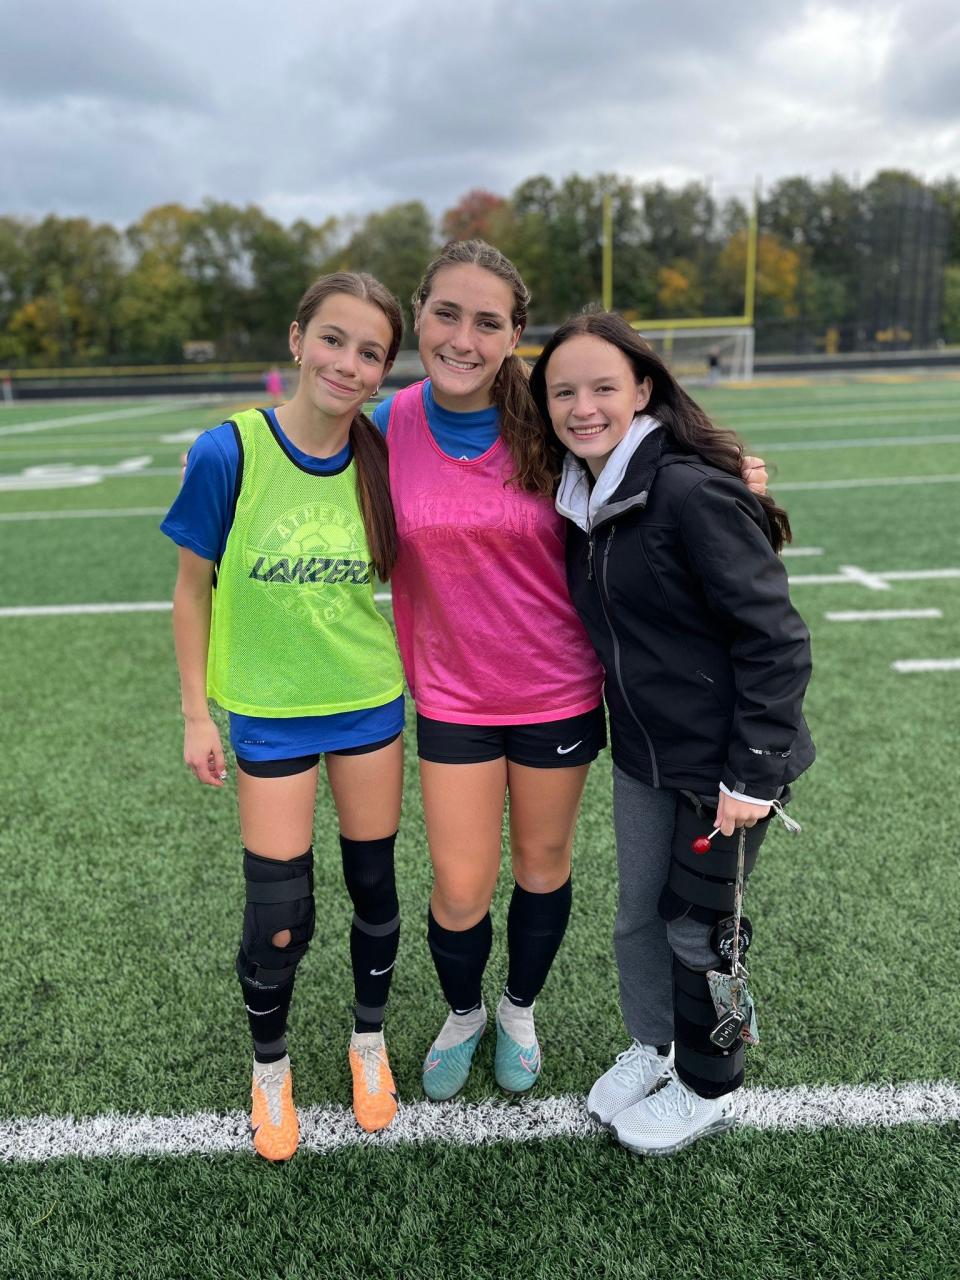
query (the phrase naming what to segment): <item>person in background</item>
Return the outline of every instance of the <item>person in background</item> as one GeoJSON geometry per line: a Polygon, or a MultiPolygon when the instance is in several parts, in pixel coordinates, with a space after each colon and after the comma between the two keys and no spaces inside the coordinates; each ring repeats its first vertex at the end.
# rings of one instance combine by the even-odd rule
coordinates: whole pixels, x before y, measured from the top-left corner
{"type": "Polygon", "coordinates": [[[271,401],[274,407],[284,399],[284,386],[282,374],[275,364],[264,376],[264,385],[267,398],[271,401]]]}

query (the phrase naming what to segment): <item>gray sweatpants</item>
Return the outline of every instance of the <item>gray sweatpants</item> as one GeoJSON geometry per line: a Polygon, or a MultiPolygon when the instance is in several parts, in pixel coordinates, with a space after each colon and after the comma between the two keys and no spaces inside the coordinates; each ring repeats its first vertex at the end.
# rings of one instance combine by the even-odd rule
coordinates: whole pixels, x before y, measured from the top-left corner
{"type": "Polygon", "coordinates": [[[657,913],[657,904],[667,880],[678,799],[677,791],[655,789],[631,777],[613,765],[614,817],[619,877],[618,904],[614,936],[623,1017],[628,1035],[644,1043],[658,1045],[673,1041],[672,951],[689,967],[702,970],[714,967],[719,958],[710,945],[710,926],[685,916],[666,924],[657,913]]]}

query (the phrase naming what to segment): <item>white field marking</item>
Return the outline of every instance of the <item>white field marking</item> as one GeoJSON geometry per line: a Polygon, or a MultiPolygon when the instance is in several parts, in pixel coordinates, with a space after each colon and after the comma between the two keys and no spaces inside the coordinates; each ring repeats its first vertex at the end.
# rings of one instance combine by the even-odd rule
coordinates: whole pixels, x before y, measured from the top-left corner
{"type": "Polygon", "coordinates": [[[834,622],[847,622],[922,619],[941,619],[943,615],[941,609],[932,608],[926,609],[847,611],[838,611],[828,612],[824,614],[825,619],[834,622]]]}
{"type": "MultiPolygon", "coordinates": [[[[843,415],[829,418],[824,421],[815,421],[813,414],[806,412],[791,420],[776,413],[771,420],[748,422],[739,420],[739,415],[728,414],[723,424],[731,426],[741,434],[748,434],[753,431],[771,432],[788,431],[808,432],[829,430],[869,428],[878,426],[878,414],[854,416],[843,415]]],[[[908,428],[919,423],[926,428],[941,424],[955,426],[960,415],[960,401],[953,405],[951,412],[929,414],[925,412],[899,417],[882,416],[885,426],[908,428]]]]}
{"type": "Polygon", "coordinates": [[[786,547],[781,550],[781,556],[788,557],[810,557],[821,556],[824,549],[816,547],[786,547]]]}
{"type": "Polygon", "coordinates": [[[162,435],[160,438],[161,442],[171,444],[192,444],[198,437],[201,433],[202,429],[196,429],[190,428],[177,433],[162,435]]]}
{"type": "Polygon", "coordinates": [[[944,475],[887,477],[830,480],[822,481],[800,481],[780,483],[775,481],[772,486],[778,493],[784,491],[803,491],[840,490],[875,487],[896,487],[908,485],[947,484],[960,483],[960,474],[948,474],[944,475]]]}
{"type": "Polygon", "coordinates": [[[956,397],[932,397],[928,399],[913,399],[907,390],[901,397],[884,396],[882,409],[873,398],[859,398],[848,400],[819,400],[810,397],[803,405],[739,404],[732,400],[715,414],[718,418],[725,414],[732,419],[749,416],[775,421],[789,417],[805,418],[835,413],[838,417],[863,416],[876,420],[881,411],[886,422],[888,413],[900,409],[905,411],[903,421],[911,422],[926,418],[928,409],[960,409],[960,400],[956,397]]]}
{"type": "Polygon", "coordinates": [[[154,474],[148,469],[152,459],[149,455],[125,459],[113,465],[54,463],[29,467],[17,474],[0,474],[0,491],[15,492],[85,487],[98,484],[107,477],[154,474]]]}
{"type": "Polygon", "coordinates": [[[0,513],[0,522],[36,521],[58,519],[128,517],[143,516],[159,516],[167,514],[167,507],[136,507],[134,508],[102,508],[38,511],[10,512],[0,513]]]}
{"type": "MultiPolygon", "coordinates": [[[[844,480],[773,483],[771,489],[777,492],[805,490],[824,490],[884,486],[894,487],[904,485],[952,483],[960,483],[960,474],[948,475],[909,477],[891,477],[844,480]]],[[[178,476],[182,475],[182,467],[153,467],[139,472],[137,476],[161,477],[178,476]]]]}
{"type": "Polygon", "coordinates": [[[891,664],[892,669],[900,673],[918,673],[936,671],[953,671],[960,670],[960,657],[951,659],[925,659],[897,660],[891,664]]]}
{"type": "MultiPolygon", "coordinates": [[[[326,1153],[357,1146],[377,1148],[434,1142],[454,1146],[596,1137],[605,1131],[587,1115],[584,1098],[570,1095],[517,1102],[441,1103],[418,1102],[403,1106],[391,1127],[372,1136],[358,1129],[351,1109],[337,1106],[299,1108],[302,1149],[326,1153]]],[[[209,1155],[252,1151],[247,1114],[236,1111],[223,1114],[207,1112],[170,1116],[109,1113],[80,1119],[67,1115],[0,1120],[0,1163],[41,1162],[68,1157],[86,1158],[209,1155]]],[[[826,1128],[890,1128],[906,1124],[943,1125],[960,1119],[960,1086],[950,1081],[878,1085],[836,1086],[802,1086],[780,1089],[746,1088],[738,1097],[738,1113],[742,1126],[767,1131],[816,1130],[826,1128]]]]}
{"type": "Polygon", "coordinates": [[[875,590],[888,590],[890,581],[903,581],[938,580],[960,578],[960,568],[951,568],[909,571],[892,571],[869,573],[854,566],[841,566],[841,572],[834,574],[790,575],[789,580],[790,586],[801,585],[847,585],[856,584],[875,590]]]}
{"type": "Polygon", "coordinates": [[[152,602],[143,602],[74,604],[26,606],[9,606],[0,608],[0,617],[10,618],[79,615],[142,613],[164,612],[172,609],[172,603],[168,601],[152,602]]]}
{"type": "Polygon", "coordinates": [[[808,451],[905,446],[912,446],[938,444],[960,444],[960,435],[944,434],[932,435],[896,437],[875,437],[855,439],[838,439],[821,441],[771,442],[750,442],[751,451],[755,451],[762,456],[765,452],[786,451],[808,451]]]}
{"type": "Polygon", "coordinates": [[[204,398],[186,398],[122,409],[48,419],[21,424],[0,426],[0,437],[21,434],[27,434],[76,425],[92,424],[124,418],[147,416],[187,408],[204,403],[204,398]]]}
{"type": "Polygon", "coordinates": [[[76,458],[83,459],[90,455],[98,456],[128,454],[132,447],[150,447],[153,452],[161,456],[183,452],[183,446],[166,445],[157,437],[129,433],[118,437],[107,443],[76,443],[72,441],[68,444],[54,445],[49,448],[38,446],[32,449],[9,449],[0,444],[0,462],[4,463],[27,459],[37,459],[62,461],[76,458]]]}
{"type": "Polygon", "coordinates": [[[849,580],[872,590],[889,591],[891,585],[881,577],[853,565],[839,565],[839,572],[845,575],[849,580]]]}
{"type": "MultiPolygon", "coordinates": [[[[165,612],[172,609],[172,602],[168,601],[138,602],[15,606],[0,607],[0,618],[13,618],[82,615],[92,615],[165,612]]],[[[375,601],[383,602],[392,601],[392,595],[389,591],[374,594],[375,601]]]]}

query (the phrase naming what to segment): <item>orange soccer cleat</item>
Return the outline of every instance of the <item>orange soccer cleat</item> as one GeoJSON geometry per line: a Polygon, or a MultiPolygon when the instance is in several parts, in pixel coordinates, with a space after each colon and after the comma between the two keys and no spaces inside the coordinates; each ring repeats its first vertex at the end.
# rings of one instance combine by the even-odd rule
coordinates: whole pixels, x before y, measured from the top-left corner
{"type": "Polygon", "coordinates": [[[292,1078],[289,1056],[285,1056],[274,1063],[254,1063],[252,1090],[252,1109],[250,1122],[256,1151],[267,1160],[279,1162],[289,1159],[296,1152],[299,1141],[299,1123],[292,1095],[292,1078]]]}
{"type": "Polygon", "coordinates": [[[348,1057],[353,1079],[353,1109],[358,1125],[367,1132],[376,1132],[389,1126],[397,1113],[398,1103],[396,1088],[389,1065],[382,1032],[352,1033],[348,1057]]]}

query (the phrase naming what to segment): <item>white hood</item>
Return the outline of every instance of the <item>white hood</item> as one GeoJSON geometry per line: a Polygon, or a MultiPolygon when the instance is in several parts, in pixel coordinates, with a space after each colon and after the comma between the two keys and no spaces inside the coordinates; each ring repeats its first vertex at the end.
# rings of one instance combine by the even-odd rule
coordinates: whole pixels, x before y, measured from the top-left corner
{"type": "Polygon", "coordinates": [[[611,453],[591,492],[589,482],[589,472],[584,462],[568,451],[565,456],[560,484],[555,504],[558,512],[578,525],[585,533],[589,533],[592,522],[598,510],[602,508],[620,485],[633,454],[642,441],[662,424],[653,416],[641,413],[634,418],[624,437],[611,453]]]}

